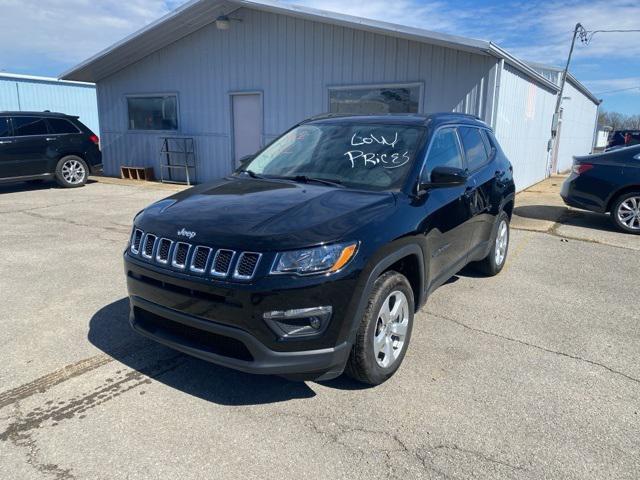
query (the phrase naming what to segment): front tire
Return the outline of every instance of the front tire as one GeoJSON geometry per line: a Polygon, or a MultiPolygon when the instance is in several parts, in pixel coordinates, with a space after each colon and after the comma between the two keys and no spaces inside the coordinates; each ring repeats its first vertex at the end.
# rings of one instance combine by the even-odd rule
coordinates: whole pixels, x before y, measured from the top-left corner
{"type": "Polygon", "coordinates": [[[476,264],[476,268],[484,274],[488,276],[494,276],[501,272],[506,262],[510,238],[510,233],[509,216],[503,210],[498,217],[497,222],[497,226],[492,236],[491,250],[487,257],[476,264]]]}
{"type": "Polygon", "coordinates": [[[611,217],[615,225],[621,230],[628,233],[636,234],[640,234],[640,192],[629,192],[618,197],[615,202],[611,211],[611,217]]]}
{"type": "Polygon", "coordinates": [[[86,184],[88,178],[89,170],[85,161],[80,157],[73,155],[63,157],[59,160],[55,170],[56,179],[59,185],[65,188],[74,188],[82,186],[86,184]]]}
{"type": "Polygon", "coordinates": [[[344,372],[352,378],[360,382],[372,385],[378,385],[389,379],[398,369],[402,362],[410,340],[412,330],[414,313],[414,298],[413,291],[406,277],[394,271],[389,271],[380,276],[375,282],[374,286],[359,326],[351,353],[344,372]]]}

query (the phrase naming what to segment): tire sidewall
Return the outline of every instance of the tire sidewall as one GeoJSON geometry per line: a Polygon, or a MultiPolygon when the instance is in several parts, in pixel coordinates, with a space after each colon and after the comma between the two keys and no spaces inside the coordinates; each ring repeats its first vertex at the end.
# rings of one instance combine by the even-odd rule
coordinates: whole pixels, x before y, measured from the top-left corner
{"type": "Polygon", "coordinates": [[[632,230],[625,225],[621,223],[618,217],[618,211],[622,203],[629,198],[636,196],[640,196],[640,192],[628,192],[628,193],[621,195],[616,201],[612,210],[610,214],[615,225],[621,230],[627,233],[634,234],[640,234],[640,230],[632,230]]]}
{"type": "Polygon", "coordinates": [[[410,342],[414,317],[414,298],[412,289],[406,277],[396,272],[388,272],[376,280],[374,289],[365,312],[366,324],[364,339],[364,344],[358,347],[363,348],[364,358],[364,365],[371,383],[376,384],[384,382],[396,372],[402,363],[410,342]],[[409,316],[407,332],[400,356],[388,367],[384,368],[377,364],[373,343],[379,312],[388,295],[395,290],[401,291],[406,297],[409,304],[409,316]]]}
{"type": "Polygon", "coordinates": [[[59,185],[66,188],[75,188],[80,187],[86,184],[88,177],[89,173],[89,169],[87,163],[80,157],[76,155],[68,155],[60,159],[56,165],[55,174],[56,179],[59,185]],[[82,182],[75,184],[70,183],[63,178],[62,171],[63,164],[70,160],[75,160],[81,163],[85,171],[85,174],[82,182]]]}

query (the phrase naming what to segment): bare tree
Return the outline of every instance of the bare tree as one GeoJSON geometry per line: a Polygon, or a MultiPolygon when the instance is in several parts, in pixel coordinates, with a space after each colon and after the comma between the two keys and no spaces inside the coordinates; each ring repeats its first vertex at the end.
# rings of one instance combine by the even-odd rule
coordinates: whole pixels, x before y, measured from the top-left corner
{"type": "Polygon", "coordinates": [[[627,115],[616,112],[610,112],[602,110],[599,114],[598,121],[599,126],[610,126],[614,131],[627,129],[632,130],[640,130],[640,115],[627,115]]]}
{"type": "Polygon", "coordinates": [[[640,130],[640,115],[634,115],[629,117],[628,118],[625,127],[629,129],[636,130],[640,130]]]}

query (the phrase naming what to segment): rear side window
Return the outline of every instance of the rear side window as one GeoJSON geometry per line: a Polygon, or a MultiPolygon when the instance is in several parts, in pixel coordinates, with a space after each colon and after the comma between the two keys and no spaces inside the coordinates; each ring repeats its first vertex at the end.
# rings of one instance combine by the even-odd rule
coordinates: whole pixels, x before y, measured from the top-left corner
{"type": "Polygon", "coordinates": [[[444,166],[458,168],[463,168],[463,161],[456,132],[454,128],[446,128],[437,132],[432,141],[429,151],[422,177],[425,181],[429,181],[431,172],[436,166],[444,166]]]}
{"type": "Polygon", "coordinates": [[[459,127],[459,132],[466,155],[469,170],[473,172],[488,162],[488,157],[484,142],[479,129],[471,127],[459,127]]]}
{"type": "Polygon", "coordinates": [[[24,117],[12,117],[14,134],[16,136],[24,136],[45,135],[48,133],[46,124],[43,118],[37,117],[24,117]]]}
{"type": "Polygon", "coordinates": [[[11,136],[11,131],[10,127],[9,118],[7,117],[0,117],[0,138],[5,137],[11,136]]]}
{"type": "Polygon", "coordinates": [[[489,131],[483,130],[481,133],[485,142],[485,146],[488,153],[490,160],[496,154],[497,150],[497,141],[489,131]]]}
{"type": "Polygon", "coordinates": [[[48,121],[51,134],[60,134],[79,133],[78,128],[69,121],[65,119],[57,118],[49,118],[48,121]]]}

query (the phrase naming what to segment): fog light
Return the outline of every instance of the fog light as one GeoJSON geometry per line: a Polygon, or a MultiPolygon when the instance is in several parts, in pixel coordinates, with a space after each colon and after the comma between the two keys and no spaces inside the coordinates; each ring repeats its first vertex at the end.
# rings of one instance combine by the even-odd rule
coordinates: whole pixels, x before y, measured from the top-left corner
{"type": "Polygon", "coordinates": [[[263,318],[273,331],[281,338],[290,338],[317,335],[323,332],[328,325],[332,314],[332,306],[322,306],[320,307],[305,308],[280,311],[273,311],[264,313],[263,318]]]}

